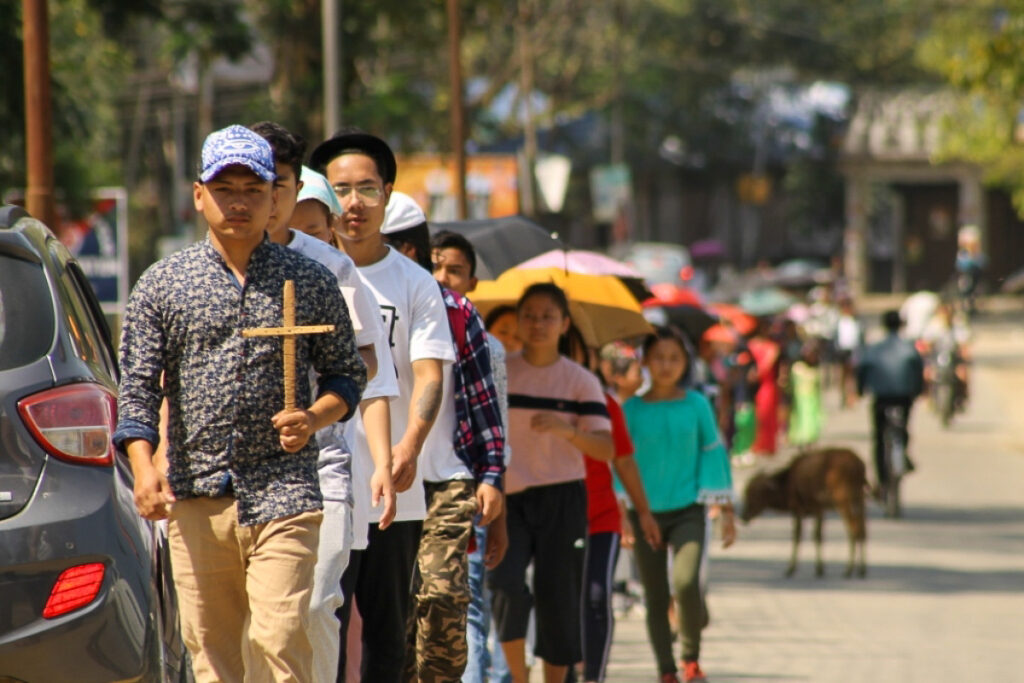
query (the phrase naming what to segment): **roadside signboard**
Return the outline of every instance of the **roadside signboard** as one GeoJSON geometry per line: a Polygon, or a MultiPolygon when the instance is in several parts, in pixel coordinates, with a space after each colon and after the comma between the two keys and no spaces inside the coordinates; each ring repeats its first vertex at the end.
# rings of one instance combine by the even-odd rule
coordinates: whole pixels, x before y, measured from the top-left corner
{"type": "MultiPolygon", "coordinates": [[[[108,187],[95,190],[90,212],[84,217],[67,217],[58,209],[61,216],[61,240],[80,264],[83,272],[90,282],[105,313],[122,315],[127,302],[129,288],[128,275],[127,194],[123,187],[108,187]]],[[[5,202],[23,205],[23,192],[8,192],[4,198],[5,202]]]]}

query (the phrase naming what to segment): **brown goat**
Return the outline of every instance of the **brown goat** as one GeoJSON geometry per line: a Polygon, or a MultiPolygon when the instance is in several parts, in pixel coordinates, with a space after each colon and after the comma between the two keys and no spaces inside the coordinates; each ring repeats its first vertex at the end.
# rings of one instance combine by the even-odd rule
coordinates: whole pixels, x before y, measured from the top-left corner
{"type": "Polygon", "coordinates": [[[793,542],[791,559],[785,576],[792,576],[796,569],[798,547],[802,536],[802,521],[805,516],[813,516],[815,520],[816,564],[816,576],[824,575],[822,555],[822,528],[824,512],[828,509],[836,509],[844,520],[849,540],[849,556],[845,577],[851,577],[854,571],[856,550],[859,544],[859,564],[856,571],[860,577],[866,576],[865,543],[866,539],[865,510],[866,471],[863,461],[851,450],[843,448],[822,448],[809,451],[796,457],[783,469],[773,473],[761,473],[754,476],[746,487],[742,520],[747,523],[768,508],[793,514],[793,542]]]}

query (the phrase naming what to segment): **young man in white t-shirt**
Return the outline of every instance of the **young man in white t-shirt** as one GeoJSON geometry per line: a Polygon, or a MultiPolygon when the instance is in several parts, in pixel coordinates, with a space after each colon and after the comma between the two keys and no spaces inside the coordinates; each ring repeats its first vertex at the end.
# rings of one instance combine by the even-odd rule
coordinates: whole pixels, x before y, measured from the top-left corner
{"type": "MultiPolygon", "coordinates": [[[[474,306],[459,293],[445,288],[442,292],[458,358],[444,378],[444,395],[440,414],[421,456],[428,512],[420,542],[414,583],[414,619],[410,620],[406,667],[406,680],[460,680],[467,666],[467,614],[471,599],[468,558],[476,512],[485,526],[491,524],[504,508],[500,482],[504,473],[504,427],[484,324],[474,306]]],[[[432,270],[430,236],[424,212],[410,196],[394,191],[389,203],[382,232],[389,244],[428,271],[432,270]]]]}
{"type": "MultiPolygon", "coordinates": [[[[359,278],[356,267],[350,257],[321,240],[289,227],[297,204],[309,198],[323,202],[328,214],[341,212],[325,178],[301,165],[306,142],[274,122],[260,122],[250,127],[269,142],[274,153],[277,175],[278,202],[267,229],[270,240],[282,244],[327,267],[336,277],[348,304],[356,335],[356,342],[371,377],[359,406],[362,418],[388,434],[387,401],[398,393],[390,351],[372,294],[359,278]],[[383,423],[377,412],[382,403],[384,411],[383,423]]],[[[354,500],[365,499],[381,503],[380,525],[385,528],[395,516],[395,494],[390,471],[390,439],[383,438],[357,444],[374,464],[372,478],[353,492],[351,471],[352,451],[344,435],[345,425],[337,423],[318,432],[319,455],[317,467],[324,508],[310,607],[309,635],[313,648],[313,680],[330,680],[336,676],[341,645],[339,641],[340,625],[336,613],[343,601],[340,582],[348,563],[354,537],[352,512],[354,500]]]]}
{"type": "MultiPolygon", "coordinates": [[[[309,164],[325,173],[342,205],[343,213],[335,231],[377,300],[392,351],[399,385],[399,397],[391,404],[393,477],[399,495],[396,521],[385,531],[371,523],[366,549],[353,553],[342,584],[347,596],[354,593],[363,621],[362,680],[385,683],[403,681],[406,624],[411,606],[410,584],[426,510],[419,455],[442,406],[444,368],[456,358],[441,293],[430,274],[387,246],[380,232],[397,169],[393,153],[383,140],[355,130],[341,132],[315,148],[309,164]]],[[[359,477],[361,458],[356,447],[354,476],[359,477]]],[[[342,643],[348,620],[342,619],[342,643]]],[[[353,439],[358,443],[364,435],[358,432],[353,439]]],[[[338,671],[344,671],[344,654],[338,671]]]]}

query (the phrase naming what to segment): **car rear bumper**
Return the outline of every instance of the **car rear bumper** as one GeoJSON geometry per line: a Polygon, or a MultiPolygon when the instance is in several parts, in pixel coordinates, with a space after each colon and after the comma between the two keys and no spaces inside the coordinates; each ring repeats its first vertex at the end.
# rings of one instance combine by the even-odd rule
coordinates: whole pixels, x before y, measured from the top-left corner
{"type": "Polygon", "coordinates": [[[7,675],[30,683],[69,680],[84,682],[134,680],[147,676],[154,666],[156,605],[152,604],[152,539],[131,508],[125,507],[123,482],[115,482],[116,473],[100,467],[83,475],[80,467],[49,460],[31,502],[18,514],[0,522],[0,679],[7,675]],[[103,562],[106,571],[99,593],[90,604],[52,619],[42,618],[42,611],[57,578],[64,569],[91,562],[103,562]],[[74,478],[63,476],[65,467],[78,469],[74,478]],[[75,481],[74,492],[60,484],[75,481]]]}

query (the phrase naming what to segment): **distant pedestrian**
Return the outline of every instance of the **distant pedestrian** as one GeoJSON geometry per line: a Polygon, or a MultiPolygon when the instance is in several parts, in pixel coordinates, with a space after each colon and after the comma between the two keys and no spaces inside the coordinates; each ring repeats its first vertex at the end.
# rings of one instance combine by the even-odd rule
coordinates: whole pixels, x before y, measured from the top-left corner
{"type": "MultiPolygon", "coordinates": [[[[685,682],[705,680],[699,664],[701,633],[708,619],[699,579],[702,552],[706,542],[705,507],[710,506],[708,512],[721,518],[724,545],[728,547],[735,539],[732,502],[733,494],[729,456],[722,442],[710,404],[702,394],[680,387],[689,363],[686,345],[676,331],[661,327],[643,342],[643,360],[650,373],[651,387],[646,393],[628,400],[623,408],[636,449],[634,456],[656,521],[659,525],[664,547],[652,547],[646,540],[636,539],[635,551],[646,601],[648,631],[662,683],[677,683],[677,668],[673,653],[673,635],[668,616],[669,603],[674,595],[682,645],[682,667],[685,682]],[[667,549],[673,552],[671,580],[668,575],[667,549]]],[[[634,525],[640,525],[636,513],[631,511],[634,525]]]]}
{"type": "Polygon", "coordinates": [[[756,435],[750,450],[756,455],[769,456],[776,454],[779,425],[780,392],[778,383],[781,357],[780,345],[772,339],[769,333],[771,323],[766,319],[760,319],[756,333],[748,340],[748,347],[756,365],[757,388],[754,397],[754,404],[756,416],[756,435]]]}
{"type": "Polygon", "coordinates": [[[977,225],[967,225],[958,230],[958,247],[955,259],[956,289],[962,312],[970,316],[976,312],[976,295],[981,275],[985,265],[985,258],[981,248],[981,236],[977,225]]]}
{"type": "Polygon", "coordinates": [[[836,343],[837,361],[840,366],[840,396],[841,406],[845,408],[856,401],[856,383],[854,375],[856,357],[864,343],[864,336],[862,327],[857,317],[852,298],[844,298],[839,303],[840,313],[836,329],[836,343]]]}
{"type": "Polygon", "coordinates": [[[822,378],[820,348],[820,341],[810,340],[805,343],[799,360],[793,364],[790,371],[792,394],[792,407],[789,420],[788,439],[790,444],[801,449],[806,448],[816,443],[820,437],[824,418],[822,402],[822,378]]]}

